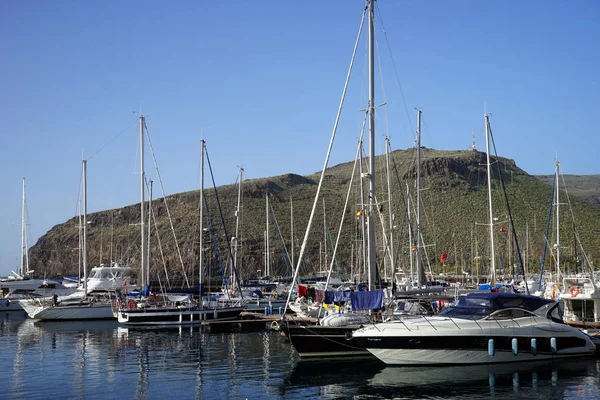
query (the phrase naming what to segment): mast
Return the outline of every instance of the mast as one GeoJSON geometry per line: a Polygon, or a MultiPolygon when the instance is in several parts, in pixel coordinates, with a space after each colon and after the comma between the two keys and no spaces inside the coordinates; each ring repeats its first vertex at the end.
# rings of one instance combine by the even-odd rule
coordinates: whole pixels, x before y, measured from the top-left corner
{"type": "Polygon", "coordinates": [[[83,202],[84,206],[83,215],[83,232],[82,259],[84,278],[83,276],[84,288],[84,292],[87,296],[87,160],[82,160],[83,174],[83,202]]]}
{"type": "Polygon", "coordinates": [[[422,254],[421,231],[421,213],[420,209],[421,205],[420,192],[420,182],[421,150],[421,116],[422,110],[418,108],[417,123],[417,188],[416,192],[417,198],[417,214],[416,218],[417,230],[416,244],[417,252],[416,258],[417,280],[417,285],[420,289],[426,282],[426,280],[422,266],[422,254]]]}
{"type": "Polygon", "coordinates": [[[140,205],[140,222],[141,242],[140,253],[141,257],[140,268],[142,281],[141,285],[143,289],[145,286],[145,238],[144,209],[145,196],[144,189],[145,174],[144,169],[144,116],[140,115],[139,119],[140,123],[140,194],[141,198],[140,205]]]}
{"type": "MultiPolygon", "coordinates": [[[[237,207],[235,215],[236,217],[235,240],[234,243],[234,262],[233,266],[236,268],[232,268],[232,276],[239,268],[237,259],[238,245],[239,241],[240,243],[239,230],[239,225],[241,217],[241,202],[242,188],[243,174],[244,170],[241,166],[239,169],[239,177],[238,192],[237,207]]],[[[232,282],[234,283],[236,282],[235,275],[232,282]]]]}
{"type": "MultiPolygon", "coordinates": [[[[361,141],[361,148],[359,168],[360,180],[360,195],[361,213],[360,217],[361,229],[362,238],[361,236],[362,268],[362,277],[364,280],[367,270],[367,245],[366,240],[367,232],[366,234],[365,213],[365,204],[364,182],[363,180],[365,176],[363,172],[363,158],[362,139],[361,141]]],[[[359,279],[360,282],[363,279],[359,279]]]]}
{"type": "Polygon", "coordinates": [[[494,237],[494,226],[491,189],[491,168],[490,159],[489,136],[489,118],[486,113],[484,116],[485,125],[486,145],[487,169],[488,190],[489,212],[489,222],[490,244],[490,283],[493,288],[496,282],[495,260],[494,237]]]}
{"type": "Polygon", "coordinates": [[[294,259],[294,230],[293,209],[293,200],[291,196],[290,197],[290,219],[291,241],[291,269],[292,267],[291,273],[293,277],[294,274],[294,268],[295,264],[294,259]]]}
{"type": "MultiPolygon", "coordinates": [[[[152,193],[153,181],[149,179],[149,199],[148,222],[147,246],[147,265],[146,274],[147,272],[146,281],[146,285],[150,285],[150,255],[151,251],[150,247],[151,241],[151,234],[152,212],[152,193]]],[[[145,285],[141,290],[145,290],[145,285]]]]}
{"type": "Polygon", "coordinates": [[[270,277],[270,255],[269,232],[269,195],[267,191],[266,196],[266,227],[265,236],[266,244],[265,242],[266,250],[266,254],[265,263],[266,261],[265,270],[265,276],[270,277]]]}
{"type": "Polygon", "coordinates": [[[559,200],[559,170],[560,164],[557,159],[555,166],[555,177],[556,181],[555,185],[556,189],[556,242],[555,246],[556,250],[556,267],[557,281],[560,277],[560,216],[559,209],[560,205],[559,200]]]}
{"type": "Polygon", "coordinates": [[[19,274],[21,278],[28,274],[29,274],[29,265],[28,248],[26,230],[26,210],[25,187],[25,179],[23,176],[22,181],[22,228],[20,266],[19,274]]]}
{"type": "Polygon", "coordinates": [[[375,118],[374,112],[375,110],[375,89],[374,78],[375,74],[374,39],[374,0],[368,0],[368,29],[369,33],[368,38],[369,42],[368,46],[369,52],[369,101],[368,105],[369,111],[369,135],[370,139],[369,146],[369,162],[370,166],[369,171],[369,207],[367,215],[367,222],[368,232],[367,236],[368,252],[368,284],[369,290],[375,289],[376,271],[376,259],[375,220],[374,216],[375,204],[375,118]]]}
{"type": "Polygon", "coordinates": [[[414,280],[415,274],[413,262],[413,250],[412,225],[412,221],[410,209],[410,191],[408,183],[406,184],[407,194],[407,220],[409,228],[408,230],[409,242],[409,247],[410,277],[409,275],[410,281],[410,287],[411,289],[414,280]]]}
{"type": "Polygon", "coordinates": [[[386,136],[386,161],[387,179],[388,201],[388,213],[390,234],[389,235],[389,249],[391,262],[390,266],[392,281],[394,278],[395,269],[394,262],[395,264],[394,251],[393,235],[394,225],[394,220],[392,210],[392,194],[390,172],[389,154],[390,148],[390,143],[389,136],[386,136]]]}
{"type": "Polygon", "coordinates": [[[323,241],[324,245],[323,250],[324,262],[323,266],[322,271],[326,271],[326,269],[329,264],[328,265],[327,252],[327,229],[326,210],[325,199],[324,197],[322,198],[323,204],[323,216],[324,220],[323,233],[324,234],[323,241]]]}
{"type": "MultiPolygon", "coordinates": [[[[205,141],[201,139],[201,160],[200,183],[200,195],[199,212],[200,216],[199,231],[199,298],[202,299],[203,272],[203,231],[203,212],[204,204],[203,200],[204,178],[204,163],[205,141]]],[[[200,304],[204,303],[201,300],[199,303],[200,304]]]]}

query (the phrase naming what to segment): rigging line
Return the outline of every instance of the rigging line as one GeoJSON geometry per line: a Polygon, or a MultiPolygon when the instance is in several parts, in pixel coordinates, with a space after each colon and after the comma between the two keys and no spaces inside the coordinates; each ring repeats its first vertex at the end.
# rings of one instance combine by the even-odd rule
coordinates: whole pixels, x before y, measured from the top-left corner
{"type": "Polygon", "coordinates": [[[111,144],[114,141],[118,138],[126,131],[135,123],[138,121],[137,116],[136,119],[130,124],[125,128],[120,131],[117,135],[110,140],[103,146],[86,159],[88,160],[88,161],[98,154],[111,144]]]}
{"type": "MultiPolygon", "coordinates": [[[[377,50],[377,56],[379,69],[380,79],[380,86],[382,95],[383,105],[387,104],[387,98],[385,90],[383,70],[381,60],[381,55],[379,50],[378,41],[375,41],[375,45],[377,50]]],[[[388,113],[387,106],[384,107],[384,111],[385,131],[387,137],[389,137],[389,126],[388,113]]]]}
{"type": "Polygon", "coordinates": [[[363,10],[361,21],[350,64],[336,117],[322,171],[320,177],[311,212],[297,262],[297,264],[286,302],[286,306],[283,313],[282,318],[284,318],[291,299],[292,292],[299,273],[299,265],[300,267],[304,255],[316,209],[319,201],[321,189],[328,164],[335,137],[347,91],[350,78],[364,22],[368,8],[368,4],[363,10]]]}
{"type": "Polygon", "coordinates": [[[228,252],[229,257],[231,258],[231,262],[235,276],[235,283],[240,291],[240,296],[243,301],[243,294],[241,290],[241,285],[239,280],[239,276],[234,260],[230,242],[222,210],[219,198],[212,168],[208,152],[205,145],[206,158],[210,173],[216,200],[225,236],[228,252]]]}
{"type": "MultiPolygon", "coordinates": [[[[520,268],[521,273],[525,274],[523,261],[514,223],[509,202],[508,201],[505,184],[502,172],[499,163],[497,163],[497,168],[507,209],[508,213],[509,219],[512,229],[511,229],[520,268]]],[[[495,157],[498,161],[498,156],[496,147],[489,120],[487,121],[489,133],[494,150],[495,157]]],[[[529,286],[527,282],[526,275],[524,278],[526,293],[530,294],[529,286]]]]}
{"type": "Polygon", "coordinates": [[[79,184],[77,196],[76,209],[76,215],[81,215],[81,198],[82,194],[81,193],[83,184],[82,179],[83,181],[83,168],[80,168],[79,184]]]}
{"type": "MultiPolygon", "coordinates": [[[[566,192],[567,202],[573,223],[574,227],[573,228],[576,239],[581,253],[583,253],[584,260],[587,261],[587,266],[591,266],[591,261],[589,257],[583,248],[580,238],[578,229],[575,226],[575,218],[573,209],[565,179],[564,178],[564,174],[561,173],[560,175],[562,178],[565,194],[566,192]]],[[[591,267],[592,278],[594,275],[594,271],[591,267]]]]}
{"type": "Polygon", "coordinates": [[[543,253],[541,263],[540,277],[539,281],[538,290],[541,291],[542,289],[542,283],[545,266],[545,262],[548,245],[548,237],[550,229],[551,222],[552,212],[554,201],[554,194],[556,179],[553,179],[552,189],[550,199],[549,211],[547,221],[543,253]]]}
{"type": "Polygon", "coordinates": [[[379,6],[376,2],[375,10],[377,11],[378,20],[379,18],[381,28],[384,35],[385,39],[392,63],[395,75],[403,101],[406,114],[408,119],[411,132],[414,132],[410,115],[400,81],[396,63],[392,54],[390,45],[386,30],[379,10],[379,6]]]}
{"type": "MultiPolygon", "coordinates": [[[[205,195],[203,198],[206,209],[207,216],[207,220],[209,224],[209,228],[212,239],[213,247],[221,273],[226,292],[228,292],[228,287],[226,274],[225,269],[223,266],[223,262],[221,257],[220,252],[218,240],[218,236],[215,231],[212,219],[208,205],[207,197],[205,195]]],[[[210,277],[212,274],[209,270],[208,276],[210,277]]]]}
{"type": "MultiPolygon", "coordinates": [[[[363,124],[360,136],[357,144],[357,148],[352,172],[350,176],[350,181],[348,185],[348,189],[343,209],[342,210],[342,215],[334,247],[330,265],[324,290],[327,290],[330,280],[331,275],[336,258],[338,248],[342,230],[349,201],[352,190],[353,181],[356,174],[356,169],[357,165],[360,161],[360,158],[362,146],[362,141],[366,124],[367,119],[368,111],[365,111],[365,115],[364,117],[363,124]]],[[[321,309],[320,308],[318,316],[320,319],[321,313],[321,309]]],[[[365,205],[362,204],[361,203],[361,211],[365,205]]]]}
{"type": "Polygon", "coordinates": [[[291,270],[290,257],[286,246],[281,236],[280,228],[275,215],[271,202],[269,204],[270,213],[273,218],[273,220],[275,227],[282,254],[286,267],[288,268],[291,275],[291,270]]]}
{"type": "MultiPolygon", "coordinates": [[[[166,284],[167,284],[169,289],[171,289],[172,288],[168,272],[166,265],[166,262],[161,241],[158,227],[158,223],[154,222],[156,223],[153,224],[156,236],[158,243],[158,247],[160,252],[161,258],[163,264],[164,272],[165,272],[166,284]]],[[[152,216],[154,220],[155,221],[157,221],[155,213],[156,211],[154,206],[152,209],[152,216]]],[[[162,284],[160,281],[160,274],[157,274],[159,278],[159,283],[162,289],[162,284]]]]}
{"type": "Polygon", "coordinates": [[[157,174],[163,197],[163,202],[164,202],[173,236],[174,237],[175,245],[180,262],[185,281],[188,288],[190,287],[190,285],[185,268],[180,249],[177,239],[169,207],[168,208],[167,197],[164,188],[162,179],[160,173],[152,144],[149,133],[146,123],[144,118],[144,126],[146,133],[146,135],[157,174]]]}

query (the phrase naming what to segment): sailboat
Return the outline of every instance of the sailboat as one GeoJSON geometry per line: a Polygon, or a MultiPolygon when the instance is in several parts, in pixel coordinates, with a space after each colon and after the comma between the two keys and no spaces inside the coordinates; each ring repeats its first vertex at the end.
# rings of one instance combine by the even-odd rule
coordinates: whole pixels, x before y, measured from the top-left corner
{"type": "MultiPolygon", "coordinates": [[[[149,293],[149,296],[137,298],[129,298],[119,302],[115,308],[114,313],[120,323],[127,325],[143,325],[158,326],[181,325],[198,325],[204,321],[227,320],[236,319],[243,310],[243,306],[223,306],[214,301],[202,301],[202,291],[204,255],[203,242],[204,229],[203,224],[204,190],[204,165],[205,141],[201,140],[200,218],[199,241],[200,245],[199,262],[200,268],[199,279],[200,283],[198,296],[201,301],[194,301],[190,295],[178,295],[149,293]]],[[[143,143],[143,119],[140,128],[143,143]]],[[[149,270],[141,273],[147,275],[149,281],[149,270]]],[[[143,160],[142,162],[142,178],[143,174],[143,160]]]]}
{"type": "MultiPolygon", "coordinates": [[[[560,205],[559,198],[560,189],[559,185],[560,165],[556,160],[555,176],[555,180],[554,184],[556,192],[555,198],[556,204],[556,242],[554,246],[555,252],[556,272],[557,282],[562,275],[562,291],[557,290],[557,295],[564,305],[564,319],[567,324],[584,330],[591,334],[598,335],[600,332],[600,281],[586,254],[580,249],[582,264],[582,273],[574,274],[566,274],[561,271],[560,266],[560,228],[559,209],[560,205]]],[[[577,246],[581,246],[578,233],[575,231],[576,242],[577,246]]]]}
{"type": "Polygon", "coordinates": [[[116,291],[120,290],[124,284],[130,283],[129,268],[116,265],[95,267],[88,281],[87,266],[87,160],[82,160],[83,178],[83,199],[84,209],[83,213],[82,258],[84,269],[83,285],[70,295],[64,296],[55,295],[50,298],[34,298],[21,300],[20,304],[31,318],[43,320],[78,320],[101,319],[113,319],[112,304],[114,300],[116,291]]]}
{"type": "Polygon", "coordinates": [[[491,277],[492,291],[471,293],[460,297],[456,303],[442,311],[438,316],[417,318],[403,321],[393,321],[359,329],[353,333],[353,338],[375,356],[388,365],[439,365],[490,364],[523,361],[549,361],[560,358],[593,356],[597,348],[588,335],[563,323],[559,302],[530,295],[498,291],[494,285],[496,281],[493,233],[494,222],[491,195],[491,180],[489,152],[489,121],[487,113],[484,117],[486,133],[490,241],[491,277]]]}
{"type": "Polygon", "coordinates": [[[67,295],[73,293],[76,289],[67,287],[58,281],[49,279],[35,279],[30,277],[35,272],[30,270],[29,261],[27,235],[26,200],[25,193],[25,177],[22,180],[22,204],[21,233],[21,247],[20,262],[18,272],[13,272],[13,276],[0,281],[0,311],[22,311],[23,309],[19,303],[20,300],[35,297],[46,297],[55,295],[67,295]]]}
{"type": "MultiPolygon", "coordinates": [[[[383,307],[383,290],[376,290],[375,217],[376,210],[375,181],[375,87],[374,76],[375,72],[374,11],[374,0],[368,0],[364,10],[360,27],[361,31],[365,17],[368,21],[369,74],[369,100],[364,125],[368,118],[369,143],[369,175],[369,202],[365,210],[361,210],[361,216],[366,215],[366,229],[367,246],[366,257],[368,268],[368,291],[344,292],[325,292],[325,295],[337,296],[338,303],[352,303],[352,314],[331,314],[320,320],[320,325],[309,324],[287,323],[284,315],[281,328],[301,357],[350,357],[370,356],[369,352],[352,338],[352,332],[364,325],[370,323],[370,317],[356,312],[378,309],[383,307]]],[[[341,104],[322,172],[305,236],[295,270],[291,289],[296,283],[316,207],[320,197],[320,192],[341,110],[341,104]]],[[[362,148],[362,137],[359,141],[355,165],[362,148]]],[[[352,59],[353,59],[361,36],[359,32],[352,59]]],[[[330,260],[333,267],[337,243],[330,260]]],[[[331,276],[330,268],[325,287],[329,284],[331,276]]],[[[292,288],[288,296],[288,307],[292,308],[290,301],[292,288]]],[[[345,83],[347,88],[350,72],[345,83]]]]}

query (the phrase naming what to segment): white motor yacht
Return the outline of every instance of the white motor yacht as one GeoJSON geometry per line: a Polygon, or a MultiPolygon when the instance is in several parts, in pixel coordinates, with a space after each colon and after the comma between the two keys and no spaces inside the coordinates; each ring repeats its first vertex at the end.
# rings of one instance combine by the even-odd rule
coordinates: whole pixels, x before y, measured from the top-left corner
{"type": "Polygon", "coordinates": [[[388,365],[431,365],[454,364],[458,365],[547,360],[571,357],[593,356],[596,348],[589,336],[577,329],[563,323],[558,302],[533,296],[503,292],[480,292],[460,297],[456,304],[449,307],[436,316],[393,321],[365,327],[354,332],[353,336],[360,345],[388,365]]]}

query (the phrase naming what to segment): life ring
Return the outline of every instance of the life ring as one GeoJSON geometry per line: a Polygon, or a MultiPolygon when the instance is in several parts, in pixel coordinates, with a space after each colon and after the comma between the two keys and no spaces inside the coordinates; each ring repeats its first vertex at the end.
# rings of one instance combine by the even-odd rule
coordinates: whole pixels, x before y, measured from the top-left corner
{"type": "Polygon", "coordinates": [[[571,288],[570,286],[569,292],[571,296],[571,297],[575,297],[579,294],[579,290],[577,286],[572,286],[571,288]]]}
{"type": "Polygon", "coordinates": [[[272,330],[280,331],[279,330],[279,324],[276,320],[272,321],[270,326],[272,330]]]}
{"type": "Polygon", "coordinates": [[[137,308],[137,303],[134,301],[132,300],[127,303],[128,308],[131,309],[137,308]]]}

